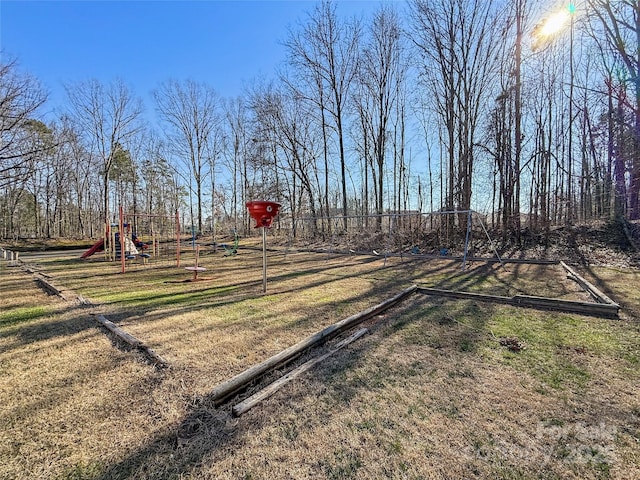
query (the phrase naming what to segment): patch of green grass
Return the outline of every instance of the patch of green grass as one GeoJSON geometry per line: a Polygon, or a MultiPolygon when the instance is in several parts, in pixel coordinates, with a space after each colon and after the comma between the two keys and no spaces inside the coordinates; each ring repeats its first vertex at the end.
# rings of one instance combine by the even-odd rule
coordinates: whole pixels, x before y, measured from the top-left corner
{"type": "Polygon", "coordinates": [[[624,352],[623,354],[623,358],[632,365],[636,367],[640,365],[640,354],[639,354],[635,352],[624,352]]]}
{"type": "Polygon", "coordinates": [[[490,328],[496,337],[516,337],[525,342],[526,349],[518,353],[512,353],[505,349],[502,353],[502,360],[514,367],[524,370],[553,388],[558,389],[577,387],[582,389],[592,377],[581,361],[585,355],[593,355],[618,357],[621,347],[620,338],[607,327],[607,321],[551,312],[540,312],[505,307],[496,311],[490,322],[490,328]]]}
{"type": "Polygon", "coordinates": [[[599,462],[590,462],[590,467],[591,465],[597,474],[597,478],[602,479],[607,479],[611,478],[611,466],[608,462],[603,462],[597,461],[599,462]]]}
{"type": "Polygon", "coordinates": [[[398,455],[402,454],[403,450],[402,441],[398,438],[394,438],[387,443],[387,449],[386,447],[387,452],[391,455],[398,455]]]}
{"type": "Polygon", "coordinates": [[[459,340],[459,347],[460,351],[465,352],[471,352],[475,350],[475,343],[472,337],[465,337],[459,340]]]}
{"type": "Polygon", "coordinates": [[[295,441],[298,437],[299,433],[298,428],[296,423],[289,421],[281,426],[280,429],[284,438],[291,442],[295,441]]]}
{"type": "Polygon", "coordinates": [[[455,400],[449,399],[447,403],[447,399],[437,406],[437,410],[442,414],[447,417],[452,419],[456,419],[460,418],[461,414],[460,408],[455,400]]]}
{"type": "Polygon", "coordinates": [[[34,306],[32,307],[24,307],[12,309],[4,312],[0,312],[0,328],[33,321],[48,315],[50,312],[48,308],[41,306],[34,306]]]}
{"type": "MultiPolygon", "coordinates": [[[[495,472],[492,476],[492,478],[498,478],[504,480],[528,480],[532,478],[523,472],[521,468],[510,466],[502,466],[495,469],[495,472]]],[[[538,478],[542,478],[550,480],[555,479],[561,480],[560,478],[546,473],[539,476],[538,478]]]]}
{"type": "MultiPolygon", "coordinates": [[[[503,357],[506,362],[515,368],[525,371],[542,382],[546,385],[554,389],[560,389],[577,387],[583,389],[591,377],[588,371],[576,364],[569,358],[561,357],[555,353],[553,347],[539,343],[529,341],[527,349],[519,353],[505,352],[503,357]]],[[[539,393],[545,393],[546,389],[541,389],[539,393]]]]}
{"type": "Polygon", "coordinates": [[[202,290],[190,291],[150,290],[142,292],[138,290],[126,291],[113,291],[95,292],[90,295],[93,299],[105,304],[124,304],[131,308],[143,308],[148,307],[159,308],[171,306],[178,306],[199,305],[205,301],[209,301],[213,298],[227,294],[238,289],[236,286],[228,286],[202,290]]]}
{"type": "Polygon", "coordinates": [[[475,378],[474,374],[472,370],[468,368],[456,368],[456,369],[448,371],[447,374],[449,378],[457,378],[455,377],[464,378],[475,378]]]}
{"type": "Polygon", "coordinates": [[[424,373],[426,366],[422,361],[414,361],[407,365],[400,365],[395,368],[395,372],[400,375],[404,378],[410,378],[424,375],[424,373]]]}
{"type": "Polygon", "coordinates": [[[565,425],[565,423],[562,419],[554,418],[550,418],[548,419],[544,419],[542,420],[545,426],[550,427],[561,427],[565,425]]]}
{"type": "Polygon", "coordinates": [[[372,419],[367,419],[363,421],[353,424],[354,429],[357,431],[375,431],[376,429],[376,422],[372,419]]]}
{"type": "Polygon", "coordinates": [[[491,433],[486,434],[482,433],[480,434],[471,434],[470,438],[470,442],[473,449],[476,455],[481,458],[487,458],[492,455],[493,451],[495,447],[495,441],[491,433]]]}

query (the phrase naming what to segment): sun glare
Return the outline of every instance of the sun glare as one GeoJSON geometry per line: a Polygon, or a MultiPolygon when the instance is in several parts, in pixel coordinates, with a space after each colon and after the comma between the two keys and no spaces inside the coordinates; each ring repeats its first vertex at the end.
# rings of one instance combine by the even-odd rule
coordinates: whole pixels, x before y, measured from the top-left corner
{"type": "Polygon", "coordinates": [[[562,10],[548,17],[541,27],[539,33],[542,36],[552,36],[561,30],[570,18],[570,12],[567,10],[562,10]]]}

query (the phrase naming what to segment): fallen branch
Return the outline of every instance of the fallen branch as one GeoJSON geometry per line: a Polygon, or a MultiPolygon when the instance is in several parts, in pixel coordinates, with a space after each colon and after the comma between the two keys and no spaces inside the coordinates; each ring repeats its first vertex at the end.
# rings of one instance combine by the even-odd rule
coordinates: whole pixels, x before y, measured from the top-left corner
{"type": "Polygon", "coordinates": [[[332,325],[260,363],[255,365],[215,387],[210,396],[214,404],[220,404],[227,398],[243,388],[267,372],[287,363],[299,355],[305,350],[325,342],[339,334],[376,315],[392,307],[416,291],[417,286],[413,285],[395,296],[381,303],[332,325]]]}
{"type": "Polygon", "coordinates": [[[256,405],[274,394],[285,385],[309,370],[313,367],[338,351],[366,334],[369,330],[364,327],[340,342],[330,351],[324,354],[314,358],[308,361],[289,372],[263,389],[232,407],[232,415],[239,416],[245,413],[256,405]]]}

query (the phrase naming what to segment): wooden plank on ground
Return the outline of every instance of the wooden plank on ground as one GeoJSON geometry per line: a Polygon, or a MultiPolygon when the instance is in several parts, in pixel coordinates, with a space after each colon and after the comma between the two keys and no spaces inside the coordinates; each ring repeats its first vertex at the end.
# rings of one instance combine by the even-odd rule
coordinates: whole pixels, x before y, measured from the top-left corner
{"type": "Polygon", "coordinates": [[[119,327],[105,317],[101,315],[96,315],[95,317],[98,322],[114,334],[123,341],[129,345],[136,348],[143,344],[142,342],[119,327]]]}
{"type": "Polygon", "coordinates": [[[139,350],[149,357],[157,366],[168,367],[169,363],[138,339],[125,331],[119,327],[102,315],[96,315],[95,317],[98,322],[127,344],[139,350]]]}
{"type": "Polygon", "coordinates": [[[569,273],[569,277],[576,281],[579,284],[595,299],[599,302],[609,304],[616,305],[619,309],[619,305],[606,295],[602,292],[594,285],[586,280],[573,269],[565,263],[561,261],[560,263],[565,270],[569,273]]]}
{"type": "Polygon", "coordinates": [[[589,302],[575,301],[531,296],[521,295],[512,297],[518,306],[556,310],[565,312],[608,317],[617,316],[619,309],[618,305],[589,302]]]}
{"type": "Polygon", "coordinates": [[[263,389],[257,392],[243,401],[233,406],[232,411],[233,415],[240,416],[264,400],[275,394],[278,390],[291,381],[308,371],[316,365],[346,346],[358,339],[367,333],[368,329],[362,328],[337,344],[333,349],[326,353],[310,360],[304,363],[286,374],[263,389]]]}
{"type": "Polygon", "coordinates": [[[416,292],[430,295],[461,299],[475,299],[481,301],[486,301],[494,303],[500,303],[513,305],[514,303],[512,298],[471,292],[457,291],[433,288],[425,287],[418,287],[416,292]]]}
{"type": "Polygon", "coordinates": [[[382,302],[368,309],[340,321],[314,334],[260,363],[253,366],[215,387],[209,396],[215,404],[219,404],[238,391],[244,388],[250,383],[267,372],[287,363],[299,355],[305,350],[325,342],[339,334],[374,316],[379,314],[395,305],[416,291],[417,286],[413,285],[393,297],[382,302]]]}
{"type": "Polygon", "coordinates": [[[517,295],[513,297],[506,297],[469,292],[454,291],[424,287],[418,287],[417,292],[422,294],[452,298],[466,299],[511,305],[516,306],[561,311],[571,313],[577,313],[605,317],[616,317],[618,314],[619,306],[615,304],[609,304],[575,301],[523,295],[517,295]]]}
{"type": "Polygon", "coordinates": [[[51,295],[55,295],[67,301],[67,299],[60,288],[56,287],[48,281],[41,276],[37,276],[33,279],[38,285],[41,288],[51,295]]]}

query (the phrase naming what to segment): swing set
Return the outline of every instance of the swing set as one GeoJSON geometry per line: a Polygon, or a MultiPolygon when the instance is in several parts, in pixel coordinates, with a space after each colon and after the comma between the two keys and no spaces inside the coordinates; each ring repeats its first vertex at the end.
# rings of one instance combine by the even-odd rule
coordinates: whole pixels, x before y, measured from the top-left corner
{"type": "Polygon", "coordinates": [[[131,261],[139,259],[144,266],[153,260],[170,259],[175,258],[176,267],[180,267],[180,224],[178,212],[174,215],[128,214],[124,212],[122,206],[119,206],[119,223],[105,226],[104,244],[108,246],[105,250],[105,259],[113,261],[121,261],[121,273],[126,273],[127,266],[131,261]],[[141,231],[145,230],[146,234],[140,235],[141,231]]]}
{"type": "MultiPolygon", "coordinates": [[[[327,218],[303,217],[281,220],[281,224],[286,225],[288,220],[291,232],[298,241],[310,243],[317,242],[319,236],[330,232],[329,247],[324,249],[328,254],[344,252],[384,257],[385,264],[389,256],[400,256],[409,255],[427,258],[439,257],[460,258],[462,270],[466,270],[468,259],[473,256],[472,241],[473,224],[480,225],[491,249],[501,263],[502,261],[480,215],[472,210],[454,210],[450,211],[389,213],[383,214],[336,216],[327,218]]],[[[289,238],[287,252],[293,239],[289,238]]]]}

